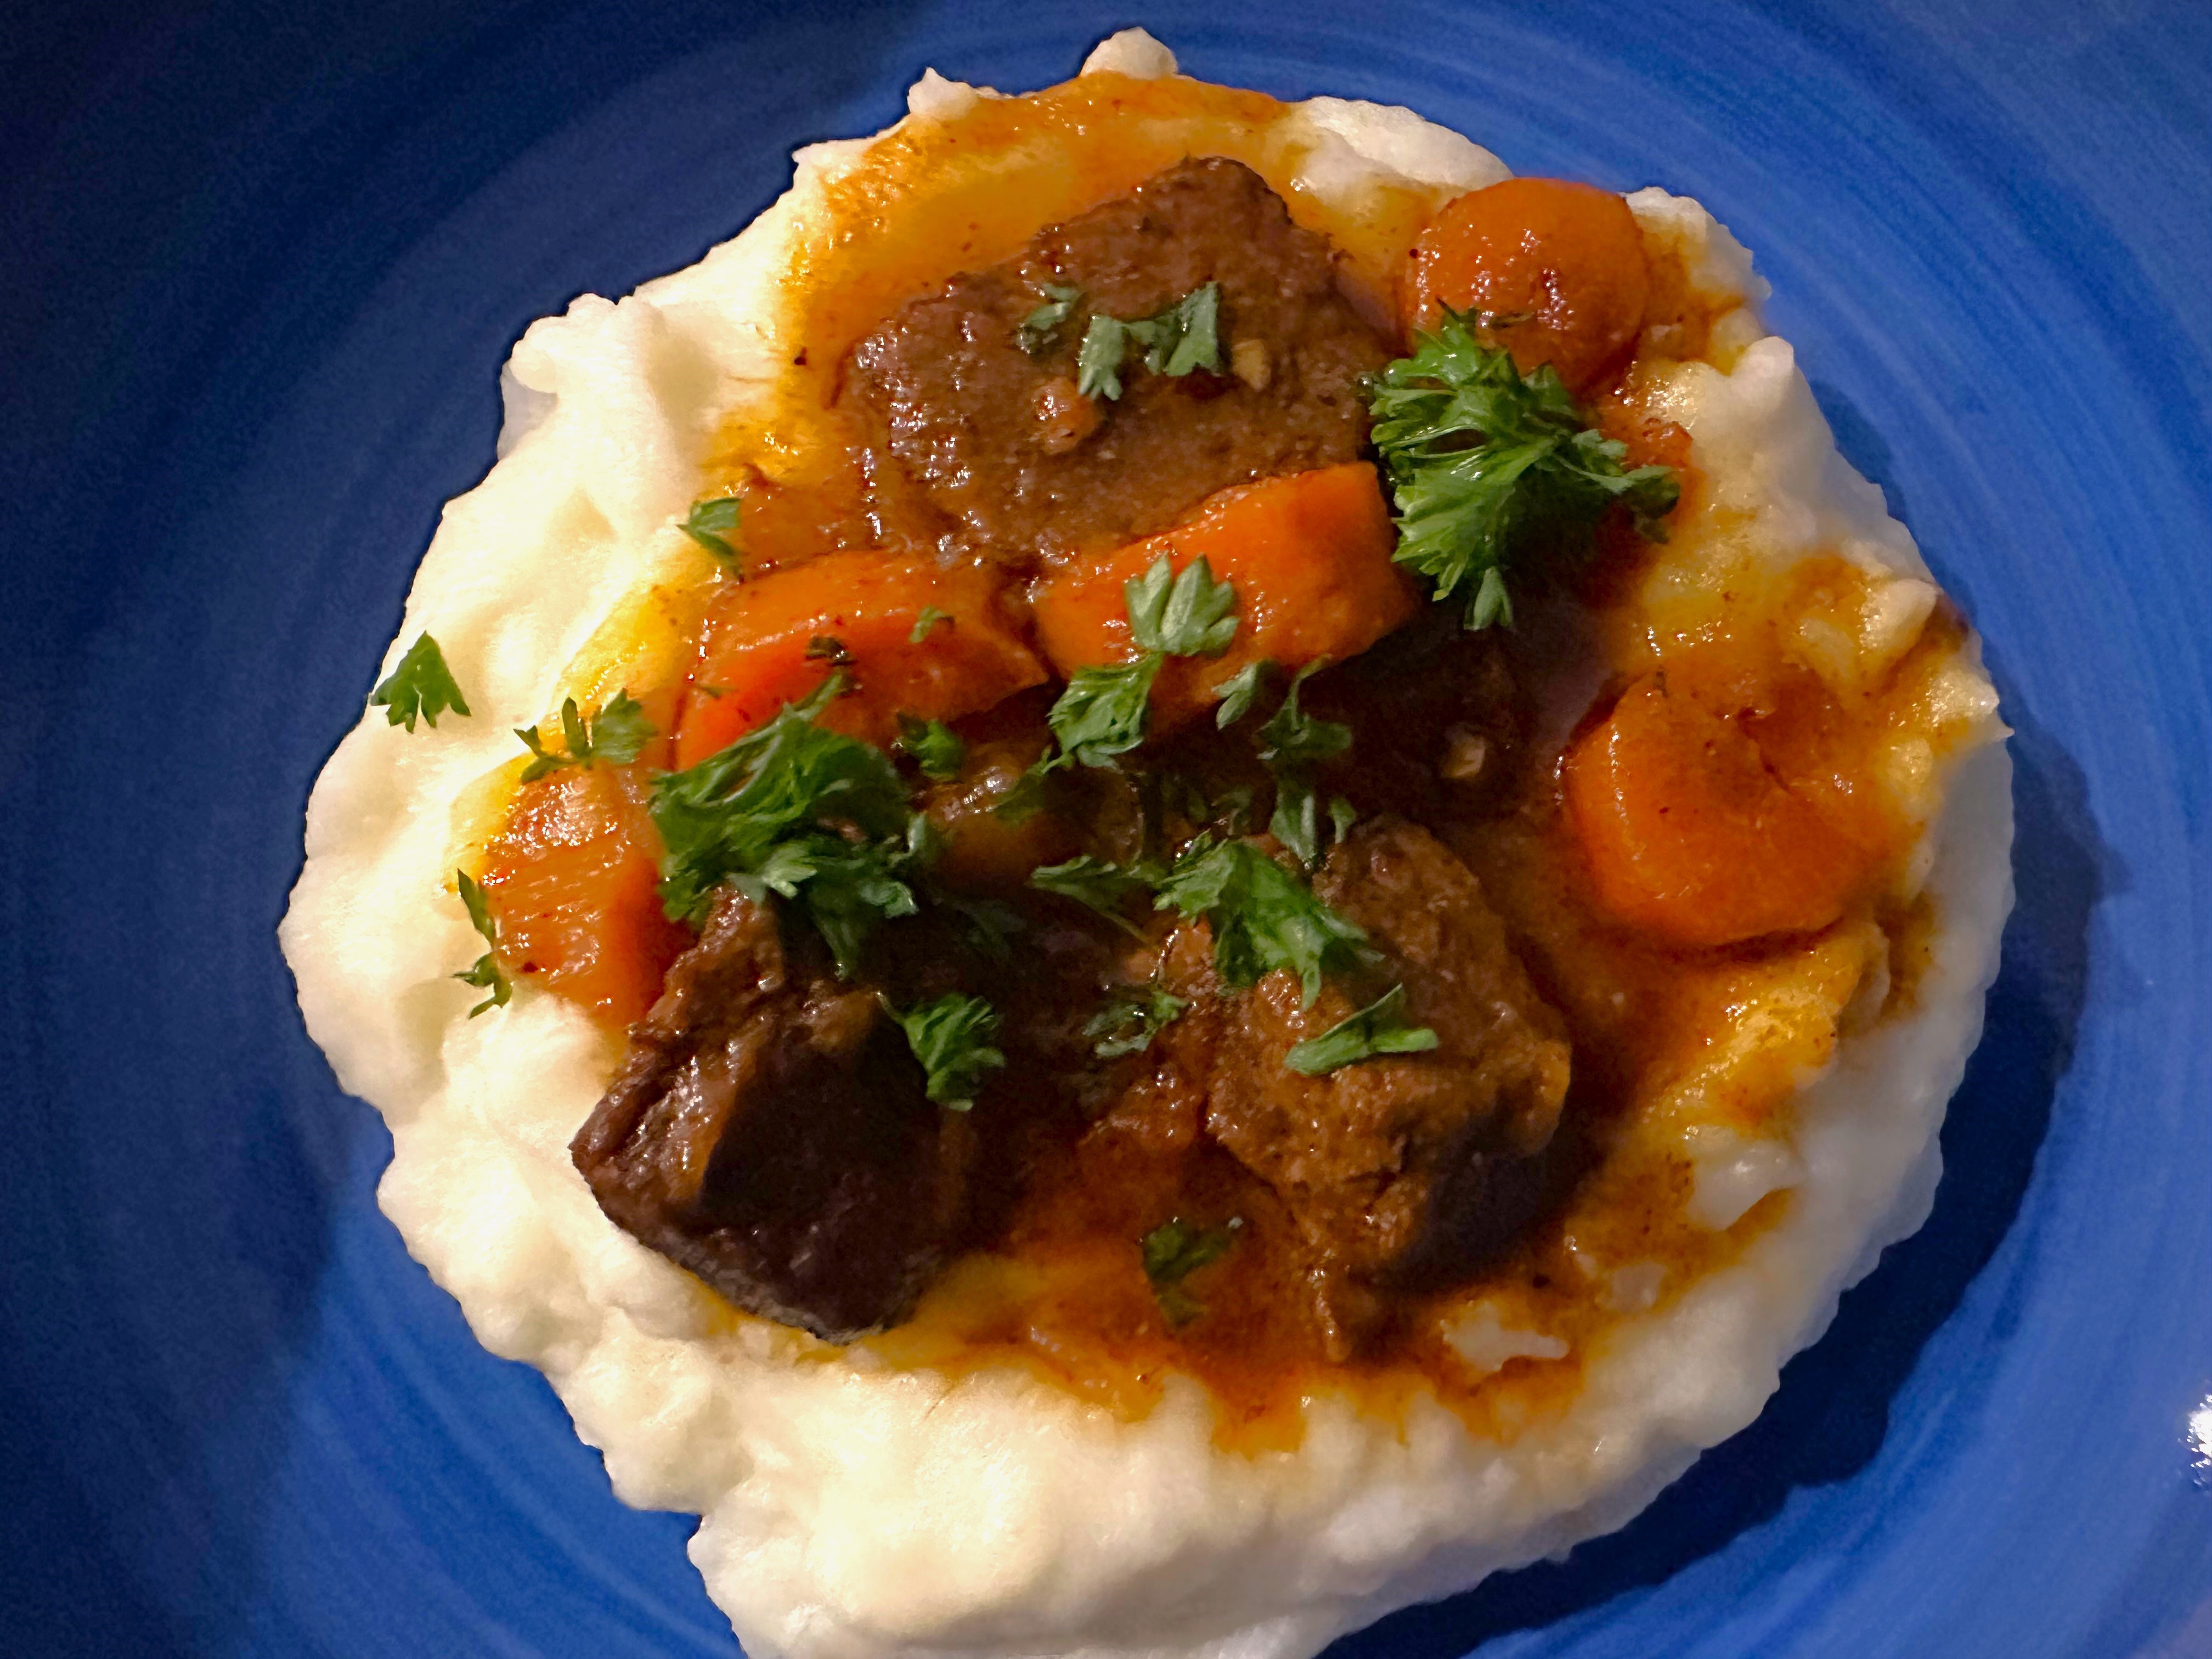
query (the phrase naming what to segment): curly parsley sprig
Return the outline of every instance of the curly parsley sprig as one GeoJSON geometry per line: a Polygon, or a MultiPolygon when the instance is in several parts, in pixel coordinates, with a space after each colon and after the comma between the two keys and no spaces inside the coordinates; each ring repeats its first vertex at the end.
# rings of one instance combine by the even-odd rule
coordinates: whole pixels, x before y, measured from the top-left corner
{"type": "Polygon", "coordinates": [[[1679,500],[1679,478],[1668,466],[1625,468],[1626,446],[1594,430],[1550,365],[1522,375],[1506,349],[1486,347],[1475,335],[1473,314],[1448,309],[1435,331],[1418,334],[1414,353],[1389,364],[1366,386],[1373,440],[1392,484],[1400,540],[1395,558],[1430,579],[1433,599],[1462,604],[1469,629],[1512,621],[1504,573],[1515,562],[1547,545],[1576,545],[1615,501],[1626,505],[1644,535],[1659,538],[1659,520],[1679,500]]]}

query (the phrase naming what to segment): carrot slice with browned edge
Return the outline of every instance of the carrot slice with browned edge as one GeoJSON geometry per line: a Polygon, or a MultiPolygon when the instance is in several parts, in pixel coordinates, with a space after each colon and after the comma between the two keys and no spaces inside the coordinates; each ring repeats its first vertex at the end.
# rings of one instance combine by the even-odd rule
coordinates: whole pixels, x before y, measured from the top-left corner
{"type": "Polygon", "coordinates": [[[1624,356],[1642,328],[1651,279],[1640,229],[1621,196],[1559,179],[1510,179],[1455,199],[1440,210],[1410,252],[1400,283],[1400,314],[1408,330],[1433,327],[1444,307],[1481,313],[1524,374],[1548,362],[1571,391],[1582,392],[1624,356]]]}
{"type": "Polygon", "coordinates": [[[523,786],[505,826],[489,848],[482,881],[497,927],[501,958],[517,981],[538,984],[574,1002],[607,1025],[622,1028],[642,1018],[658,995],[666,967],[690,941],[687,930],[666,919],[657,890],[660,843],[647,811],[647,787],[639,769],[596,766],[561,769],[523,786]]]}
{"type": "Polygon", "coordinates": [[[1757,743],[1741,726],[1669,685],[1664,671],[1647,674],[1630,687],[1605,720],[1583,735],[1569,754],[1564,772],[1565,805],[1587,859],[1596,898],[1612,915],[1675,944],[1712,947],[1778,933],[1814,931],[1835,921],[1867,878],[1872,860],[1869,850],[1775,773],[1757,743]]]}
{"type": "Polygon", "coordinates": [[[820,724],[882,746],[892,742],[900,714],[946,720],[979,711],[1047,678],[1036,656],[998,617],[993,576],[972,568],[943,572],[932,564],[865,551],[827,555],[729,586],[709,613],[692,684],[678,726],[676,765],[686,768],[714,754],[813,691],[831,672],[844,670],[852,689],[823,713],[820,724]]]}
{"type": "Polygon", "coordinates": [[[1039,643],[1059,672],[1133,659],[1123,586],[1166,556],[1177,572],[1203,556],[1215,576],[1236,587],[1238,625],[1230,647],[1218,657],[1173,659],[1164,665],[1152,693],[1154,729],[1164,729],[1212,705],[1217,688],[1249,664],[1267,659],[1292,672],[1321,658],[1340,661],[1360,653],[1414,615],[1420,603],[1412,581],[1391,560],[1395,535],[1373,466],[1361,461],[1228,488],[1206,499],[1188,520],[1168,531],[1079,563],[1041,586],[1032,596],[1039,643]]]}

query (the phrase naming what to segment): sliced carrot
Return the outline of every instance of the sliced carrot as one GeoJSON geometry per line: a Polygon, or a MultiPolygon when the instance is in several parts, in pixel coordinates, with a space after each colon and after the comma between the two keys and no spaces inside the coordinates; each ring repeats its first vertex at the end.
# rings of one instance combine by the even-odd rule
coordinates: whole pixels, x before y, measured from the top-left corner
{"type": "Polygon", "coordinates": [[[515,980],[539,984],[576,1003],[606,1025],[622,1027],[641,1018],[657,996],[667,966],[690,941],[687,930],[667,920],[658,895],[659,840],[647,811],[647,785],[637,769],[600,766],[562,769],[524,785],[503,830],[490,847],[482,880],[499,933],[501,957],[515,980]]]}
{"type": "Polygon", "coordinates": [[[1290,671],[1323,657],[1340,661],[1361,652],[1415,614],[1420,601],[1409,579],[1390,559],[1396,541],[1374,468],[1363,461],[1225,489],[1210,497],[1181,526],[1064,570],[1033,593],[1033,613],[1042,648],[1059,672],[1134,658],[1123,586],[1165,555],[1177,571],[1203,556],[1216,578],[1236,586],[1238,627],[1229,648],[1217,658],[1173,659],[1164,666],[1152,692],[1155,729],[1164,729],[1212,705],[1216,688],[1252,662],[1267,659],[1290,671]]]}
{"type": "Polygon", "coordinates": [[[1613,915],[1676,944],[1711,947],[1777,933],[1815,931],[1835,921],[1867,880],[1874,857],[1811,795],[1779,777],[1744,724],[1717,713],[1655,671],[1632,684],[1605,720],[1584,735],[1568,755],[1564,775],[1565,805],[1587,859],[1596,898],[1613,915]]]}
{"type": "Polygon", "coordinates": [[[1444,305],[1503,319],[1494,328],[1524,374],[1548,362],[1571,391],[1583,391],[1624,356],[1643,325],[1651,277],[1640,231],[1622,197],[1565,179],[1510,179],[1457,198],[1441,210],[1409,253],[1400,283],[1400,317],[1408,330],[1434,325],[1444,305]]]}
{"type": "Polygon", "coordinates": [[[801,700],[842,665],[853,688],[821,716],[823,725],[882,745],[895,738],[900,714],[945,720],[980,710],[1046,678],[1038,659],[998,617],[993,578],[975,568],[944,572],[931,564],[867,551],[829,554],[728,586],[710,613],[677,732],[677,767],[694,765],[772,718],[785,703],[801,700]],[[932,611],[939,614],[916,641],[917,626],[932,611]]]}

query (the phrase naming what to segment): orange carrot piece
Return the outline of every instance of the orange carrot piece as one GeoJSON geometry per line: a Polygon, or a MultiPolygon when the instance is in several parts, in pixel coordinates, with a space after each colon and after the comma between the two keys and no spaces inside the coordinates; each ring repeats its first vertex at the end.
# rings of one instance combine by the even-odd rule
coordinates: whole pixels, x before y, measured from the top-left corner
{"type": "Polygon", "coordinates": [[[1063,677],[1079,668],[1133,659],[1124,586],[1165,555],[1177,571],[1203,556],[1215,577],[1237,589],[1238,627],[1230,647],[1219,657],[1173,659],[1164,665],[1152,693],[1154,727],[1163,731],[1212,705],[1216,688],[1252,662],[1267,659],[1290,672],[1324,657],[1339,662],[1357,654],[1414,615],[1420,603],[1412,582],[1391,560],[1396,539],[1373,466],[1363,461],[1228,488],[1206,499],[1188,520],[1168,531],[1068,568],[1032,593],[1039,644],[1063,677]]]}
{"type": "Polygon", "coordinates": [[[840,551],[729,586],[710,615],[678,729],[676,766],[695,765],[772,718],[785,703],[800,701],[842,665],[852,690],[823,713],[822,725],[884,746],[896,738],[899,714],[948,720],[985,708],[1045,678],[1044,667],[997,615],[993,579],[974,568],[945,572],[927,562],[896,560],[875,552],[840,551]],[[927,611],[941,613],[917,641],[913,636],[927,611]]]}
{"type": "Polygon", "coordinates": [[[690,941],[688,931],[667,920],[657,893],[660,841],[647,812],[647,787],[637,769],[597,766],[562,769],[524,785],[505,826],[490,848],[482,882],[499,933],[501,957],[517,981],[537,983],[574,1002],[607,1026],[622,1028],[642,1018],[658,995],[666,967],[690,941]]]}
{"type": "Polygon", "coordinates": [[[1873,857],[1805,794],[1791,790],[1741,725],[1708,708],[1655,671],[1632,684],[1605,720],[1583,736],[1568,756],[1564,772],[1565,806],[1587,858],[1596,898],[1613,915],[1676,944],[1715,947],[1774,933],[1816,931],[1836,920],[1868,878],[1873,857]]]}
{"type": "Polygon", "coordinates": [[[1459,198],[1441,210],[1409,253],[1400,280],[1399,313],[1407,330],[1434,326],[1444,305],[1504,319],[1494,331],[1524,374],[1548,362],[1572,392],[1588,388],[1626,354],[1642,327],[1651,285],[1641,233],[1622,197],[1587,185],[1553,179],[1510,179],[1459,198]]]}

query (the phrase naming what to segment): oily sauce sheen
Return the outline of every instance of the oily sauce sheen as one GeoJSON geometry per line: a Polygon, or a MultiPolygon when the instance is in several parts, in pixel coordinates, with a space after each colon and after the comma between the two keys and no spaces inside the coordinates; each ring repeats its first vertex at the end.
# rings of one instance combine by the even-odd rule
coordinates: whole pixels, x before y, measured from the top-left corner
{"type": "Polygon", "coordinates": [[[1625,1310],[1601,1288],[1630,1263],[1663,1268],[1668,1293],[1734,1256],[1786,1198],[1714,1231],[1687,1218],[1688,1169],[1635,1133],[1638,1115],[1710,1063],[1736,1012],[1787,987],[1771,1051],[1730,1071],[1729,1110],[1756,1131],[1829,1050],[1856,987],[1878,972],[1906,997],[1927,919],[1884,904],[1915,834],[1880,781],[1885,745],[1964,634],[1942,617],[1877,686],[1845,698],[1790,661],[1787,629],[1808,606],[1849,613],[1864,581],[1839,559],[1727,599],[1714,625],[1656,651],[1637,596],[1650,546],[1624,522],[1601,525],[1595,555],[1513,574],[1517,626],[1470,635],[1394,566],[1359,386],[1443,306],[1510,314],[1496,336],[1526,368],[1551,361],[1606,430],[1698,491],[1684,436],[1637,405],[1634,365],[1652,337],[1695,356],[1706,336],[1678,264],[1650,251],[1619,197],[1558,181],[1512,180],[1444,205],[1402,204],[1340,246],[1276,193],[1289,159],[1249,141],[1240,159],[1182,160],[1218,92],[1091,76],[1033,119],[1103,119],[1082,100],[1139,102],[1128,177],[1066,181],[1052,201],[977,199],[957,258],[896,217],[881,248],[824,248],[805,378],[819,393],[777,434],[733,428],[720,475],[743,501],[743,568],[708,599],[685,682],[660,690],[661,764],[694,764],[842,671],[852,683],[824,724],[886,745],[914,719],[947,722],[965,750],[951,776],[910,779],[943,845],[936,875],[955,905],[882,928],[854,984],[793,915],[726,894],[698,937],[644,914],[660,857],[639,768],[566,769],[523,786],[484,866],[505,951],[526,940],[532,975],[630,1036],[629,1059],[575,1150],[607,1212],[744,1308],[915,1367],[1022,1364],[1117,1413],[1141,1413],[1177,1371],[1212,1390],[1224,1444],[1290,1444],[1304,1396],[1334,1388],[1381,1412],[1427,1392],[1498,1436],[1571,1397],[1586,1342],[1625,1310]],[[1382,963],[1330,978],[1308,1008],[1285,974],[1246,989],[1222,983],[1206,926],[1130,904],[1116,923],[1026,878],[1079,854],[1123,864],[1265,826],[1276,786],[1251,731],[1281,695],[1228,732],[1206,715],[1228,675],[1261,656],[1305,680],[1306,711],[1351,730],[1350,748],[1311,769],[1319,799],[1346,802],[1353,826],[1313,872],[1313,887],[1376,941],[1382,963]],[[1115,602],[1123,572],[1199,554],[1238,586],[1243,655],[1171,665],[1150,741],[1120,768],[1065,768],[1022,822],[993,810],[1051,740],[1044,716],[1070,674],[1134,655],[1115,602]],[[1120,399],[1078,396],[1078,349],[1092,316],[1149,316],[1206,282],[1219,283],[1220,366],[1175,378],[1131,368],[1120,399]],[[955,993],[990,998],[1007,1062],[963,1113],[928,1104],[881,1011],[955,993]],[[1396,982],[1438,1047],[1306,1079],[1281,1057],[1396,982]],[[1481,1296],[1507,1324],[1562,1339],[1569,1357],[1474,1366],[1447,1340],[1452,1313],[1481,1296]],[[1101,1058],[1087,1025],[1112,988],[1151,983],[1184,1009],[1144,1051],[1101,1058]],[[1231,1241],[1166,1289],[1147,1276],[1143,1241],[1171,1223],[1231,1241]],[[1052,339],[1019,338],[1049,283],[1082,293],[1052,339]],[[953,912],[988,902],[1021,924],[999,957],[953,912]]]}

